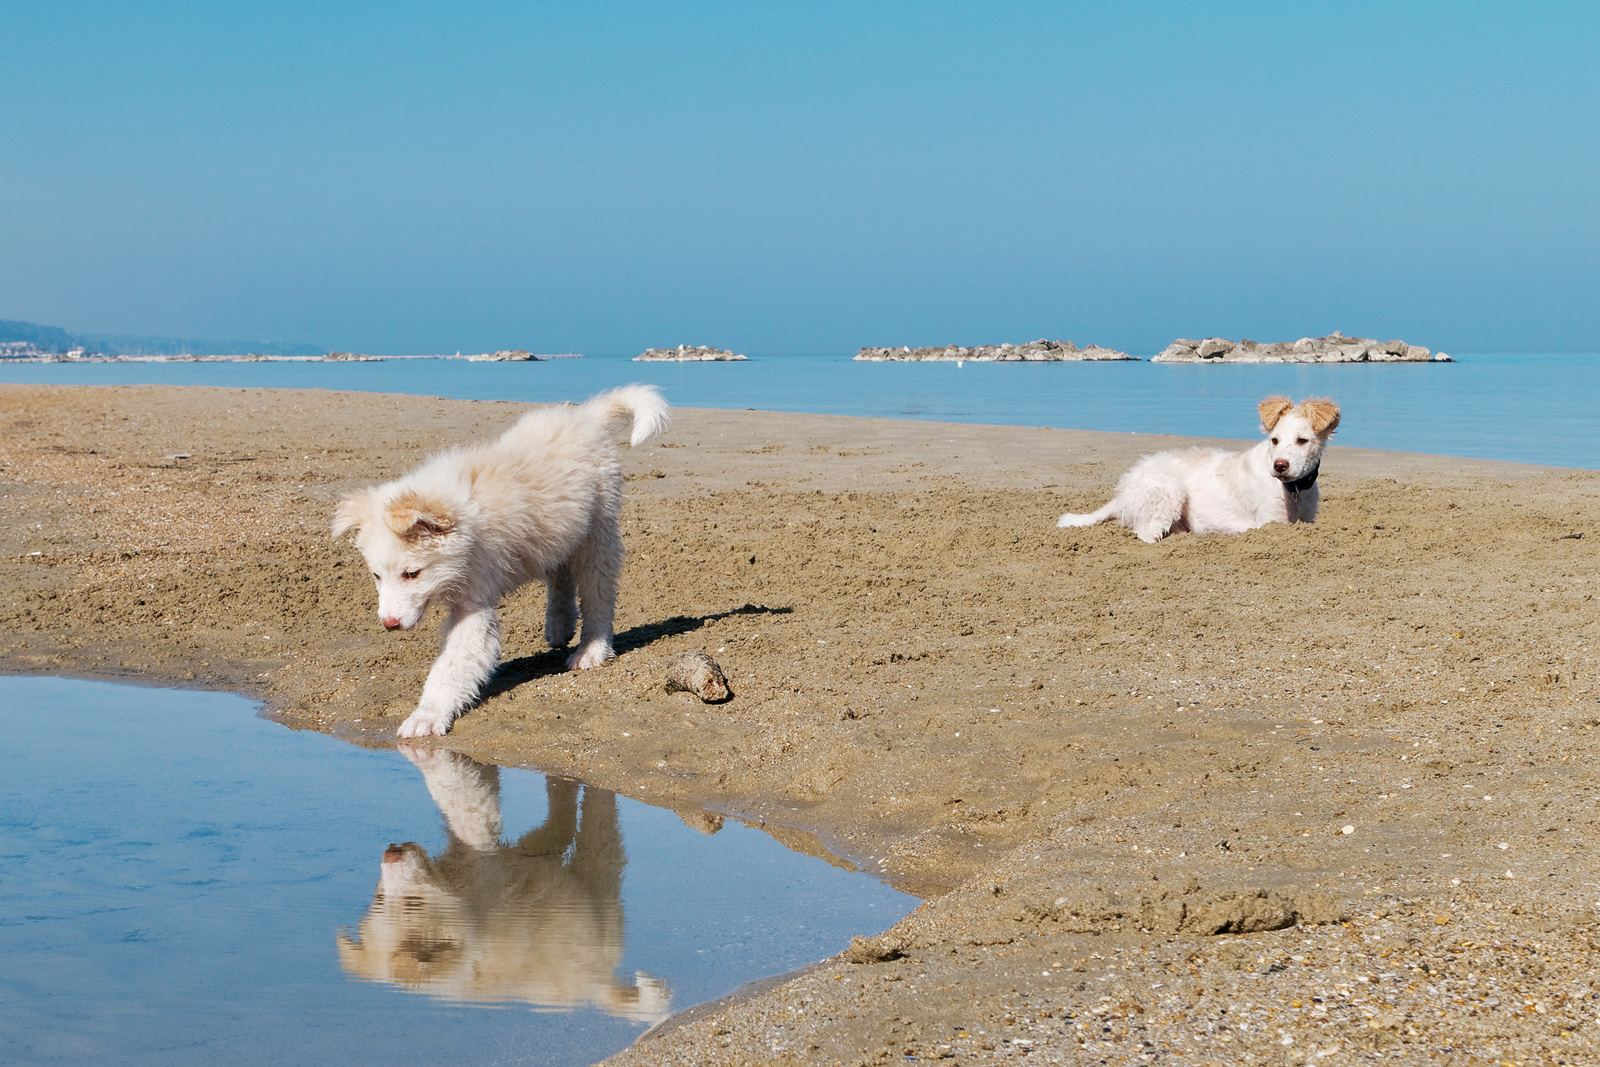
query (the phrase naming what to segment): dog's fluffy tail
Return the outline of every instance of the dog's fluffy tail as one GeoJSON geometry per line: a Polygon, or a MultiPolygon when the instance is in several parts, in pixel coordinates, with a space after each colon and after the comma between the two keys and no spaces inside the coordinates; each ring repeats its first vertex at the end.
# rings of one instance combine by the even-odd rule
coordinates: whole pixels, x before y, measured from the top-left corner
{"type": "Polygon", "coordinates": [[[630,384],[592,397],[582,405],[583,409],[604,423],[608,428],[622,429],[631,425],[630,446],[637,446],[665,429],[670,420],[669,405],[654,386],[639,384],[630,384]]]}
{"type": "Polygon", "coordinates": [[[1068,513],[1061,515],[1058,521],[1058,527],[1084,527],[1096,525],[1114,517],[1113,503],[1109,503],[1093,513],[1085,514],[1068,513]]]}

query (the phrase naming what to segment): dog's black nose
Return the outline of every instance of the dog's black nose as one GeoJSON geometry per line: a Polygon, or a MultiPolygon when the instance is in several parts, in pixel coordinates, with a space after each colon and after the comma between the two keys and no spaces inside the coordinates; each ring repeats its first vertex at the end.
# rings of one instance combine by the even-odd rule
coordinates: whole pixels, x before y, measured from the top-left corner
{"type": "Polygon", "coordinates": [[[1274,468],[1277,473],[1285,473],[1289,468],[1289,462],[1286,460],[1281,459],[1274,461],[1274,468]]]}

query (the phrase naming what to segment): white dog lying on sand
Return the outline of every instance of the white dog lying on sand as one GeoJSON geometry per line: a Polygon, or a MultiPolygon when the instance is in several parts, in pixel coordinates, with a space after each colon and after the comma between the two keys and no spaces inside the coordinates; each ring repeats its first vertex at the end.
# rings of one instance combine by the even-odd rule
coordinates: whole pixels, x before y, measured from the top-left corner
{"type": "Polygon", "coordinates": [[[634,447],[662,430],[669,420],[667,403],[652,386],[630,385],[593,397],[582,405],[562,404],[531,410],[494,443],[442,452],[399,480],[357,491],[339,502],[333,526],[334,537],[356,528],[356,542],[377,582],[379,616],[386,629],[412,629],[435,603],[447,609],[441,653],[429,672],[418,706],[397,730],[400,737],[444,735],[475,698],[498,664],[500,641],[496,606],[501,597],[533,579],[546,583],[548,596],[544,635],[552,647],[564,647],[574,636],[581,599],[582,638],[566,664],[571,671],[598,667],[612,657],[614,605],[623,556],[618,523],[623,479],[612,433],[629,426],[634,447]]]}
{"type": "Polygon", "coordinates": [[[1240,454],[1202,448],[1159,453],[1142,458],[1119,481],[1112,501],[1091,514],[1062,514],[1057,526],[1088,526],[1114,519],[1133,530],[1142,541],[1153,543],[1174,532],[1239,533],[1272,522],[1315,522],[1320,496],[1315,484],[1323,450],[1340,421],[1340,409],[1329,399],[1308,399],[1295,406],[1287,397],[1275,396],[1263,400],[1257,408],[1268,439],[1240,454]]]}

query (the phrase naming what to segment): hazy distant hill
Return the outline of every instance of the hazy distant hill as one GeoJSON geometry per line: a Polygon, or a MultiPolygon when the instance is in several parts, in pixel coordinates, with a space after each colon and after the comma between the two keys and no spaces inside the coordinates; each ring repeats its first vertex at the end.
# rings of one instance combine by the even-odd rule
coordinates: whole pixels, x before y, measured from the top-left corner
{"type": "Polygon", "coordinates": [[[318,345],[294,342],[189,340],[152,336],[88,334],[81,337],[88,347],[109,355],[233,355],[251,353],[265,355],[296,356],[318,356],[326,354],[328,349],[318,345]]]}
{"type": "Polygon", "coordinates": [[[57,327],[44,326],[18,321],[0,320],[0,344],[13,343],[26,344],[46,352],[65,352],[75,348],[87,347],[82,340],[57,327]]]}
{"type": "Polygon", "coordinates": [[[61,353],[80,348],[87,352],[111,355],[232,355],[249,353],[290,356],[316,356],[324,354],[328,349],[314,344],[262,341],[210,341],[151,336],[96,334],[73,334],[60,328],[18,321],[0,320],[0,344],[15,343],[27,344],[44,352],[61,353]]]}

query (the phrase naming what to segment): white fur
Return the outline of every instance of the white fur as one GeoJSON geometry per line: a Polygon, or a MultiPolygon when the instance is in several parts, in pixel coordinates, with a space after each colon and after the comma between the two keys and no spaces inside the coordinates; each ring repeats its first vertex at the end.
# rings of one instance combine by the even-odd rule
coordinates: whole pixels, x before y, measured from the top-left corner
{"type": "Polygon", "coordinates": [[[617,977],[624,950],[624,918],[620,892],[625,859],[613,793],[584,786],[569,780],[547,779],[548,813],[545,823],[511,844],[502,840],[498,769],[450,751],[402,744],[399,749],[418,766],[445,820],[448,847],[433,857],[415,842],[389,846],[382,858],[378,888],[355,936],[340,934],[338,945],[341,966],[352,975],[453,1001],[473,1003],[520,1002],[547,1008],[594,1007],[637,1022],[657,1023],[670,1014],[671,992],[664,980],[636,971],[631,982],[617,977]]]}
{"type": "Polygon", "coordinates": [[[377,583],[379,618],[389,630],[416,627],[432,605],[445,609],[441,652],[429,673],[417,708],[397,730],[401,738],[445,733],[474,700],[498,663],[500,640],[496,605],[503,596],[533,579],[547,585],[546,640],[557,648],[573,639],[582,607],[582,638],[566,664],[572,670],[595,668],[612,657],[614,603],[624,554],[618,526],[623,477],[611,433],[631,426],[630,444],[637,445],[665,428],[669,418],[666,402],[652,386],[630,385],[593,397],[582,405],[560,404],[531,410],[495,442],[440,453],[401,479],[353,493],[340,502],[332,528],[335,538],[350,529],[377,583]]]}
{"type": "Polygon", "coordinates": [[[1337,427],[1340,412],[1330,401],[1308,400],[1297,406],[1277,397],[1263,401],[1259,408],[1268,439],[1241,453],[1202,448],[1158,453],[1143,458],[1121,477],[1111,502],[1091,514],[1062,514],[1057,526],[1088,526],[1114,519],[1133,530],[1140,539],[1151,544],[1174,532],[1239,533],[1272,522],[1315,522],[1320,499],[1316,484],[1296,493],[1287,486],[1318,468],[1328,439],[1337,427]]]}

